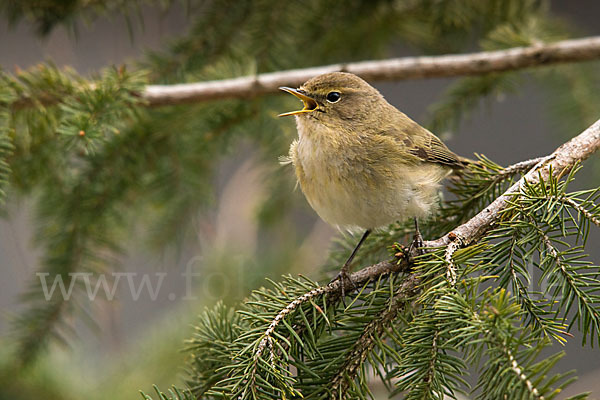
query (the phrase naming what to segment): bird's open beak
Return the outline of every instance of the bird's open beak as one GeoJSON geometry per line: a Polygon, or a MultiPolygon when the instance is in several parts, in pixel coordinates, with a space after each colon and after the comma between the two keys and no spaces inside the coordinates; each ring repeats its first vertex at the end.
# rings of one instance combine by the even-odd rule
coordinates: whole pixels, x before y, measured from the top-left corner
{"type": "Polygon", "coordinates": [[[302,110],[295,111],[279,114],[279,117],[294,115],[311,112],[315,111],[318,107],[317,102],[312,98],[304,94],[303,90],[286,87],[279,87],[279,89],[292,94],[303,101],[304,107],[302,110]]]}

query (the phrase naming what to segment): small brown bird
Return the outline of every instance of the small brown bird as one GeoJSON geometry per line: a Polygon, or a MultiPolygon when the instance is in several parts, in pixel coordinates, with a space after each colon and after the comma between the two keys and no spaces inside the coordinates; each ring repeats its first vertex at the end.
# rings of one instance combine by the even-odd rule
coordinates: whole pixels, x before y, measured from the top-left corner
{"type": "Polygon", "coordinates": [[[301,99],[305,106],[302,110],[285,113],[279,116],[295,115],[299,137],[291,145],[288,159],[294,166],[299,184],[310,205],[324,221],[341,229],[365,229],[364,234],[335,279],[342,279],[342,291],[347,280],[353,285],[348,274],[350,264],[359,248],[372,230],[394,222],[414,218],[417,238],[419,238],[417,219],[428,216],[434,209],[440,182],[455,169],[462,169],[470,161],[455,154],[439,139],[386,101],[378,91],[362,79],[350,73],[335,72],[321,75],[307,81],[298,89],[283,87],[279,88],[301,99]]]}

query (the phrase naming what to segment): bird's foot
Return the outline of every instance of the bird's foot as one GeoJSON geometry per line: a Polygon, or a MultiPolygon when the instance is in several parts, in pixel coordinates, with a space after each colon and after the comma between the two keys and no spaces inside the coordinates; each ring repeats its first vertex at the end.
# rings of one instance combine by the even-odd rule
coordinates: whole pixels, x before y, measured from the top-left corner
{"type": "Polygon", "coordinates": [[[341,294],[341,298],[345,308],[346,305],[345,302],[346,288],[348,283],[352,288],[353,291],[357,288],[351,277],[349,273],[349,269],[347,264],[344,265],[339,272],[329,283],[333,283],[338,280],[340,281],[341,294]]]}
{"type": "Polygon", "coordinates": [[[409,247],[408,250],[407,254],[411,257],[418,256],[424,254],[423,247],[423,238],[419,230],[417,230],[409,247]]]}

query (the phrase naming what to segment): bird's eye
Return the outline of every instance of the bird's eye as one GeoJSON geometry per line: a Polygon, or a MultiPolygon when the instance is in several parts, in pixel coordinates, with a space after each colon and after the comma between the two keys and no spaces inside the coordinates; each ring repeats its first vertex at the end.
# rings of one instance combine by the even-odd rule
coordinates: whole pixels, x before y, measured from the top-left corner
{"type": "Polygon", "coordinates": [[[341,96],[341,94],[340,93],[336,91],[331,91],[333,92],[329,92],[326,97],[327,101],[331,103],[335,103],[340,100],[341,96]]]}

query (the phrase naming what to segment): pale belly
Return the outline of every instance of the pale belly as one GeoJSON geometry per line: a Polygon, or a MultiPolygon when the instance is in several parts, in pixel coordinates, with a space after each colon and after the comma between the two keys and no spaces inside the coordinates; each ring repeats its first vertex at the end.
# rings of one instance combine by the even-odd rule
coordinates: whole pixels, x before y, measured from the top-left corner
{"type": "Polygon", "coordinates": [[[292,156],[300,186],[309,203],[322,219],[332,225],[345,229],[359,228],[370,229],[381,227],[394,222],[414,217],[422,218],[431,213],[437,201],[437,190],[440,182],[446,174],[444,169],[434,164],[425,164],[415,167],[404,165],[384,165],[380,162],[368,161],[355,156],[332,157],[315,148],[301,148],[305,144],[301,141],[294,150],[292,156]]]}

